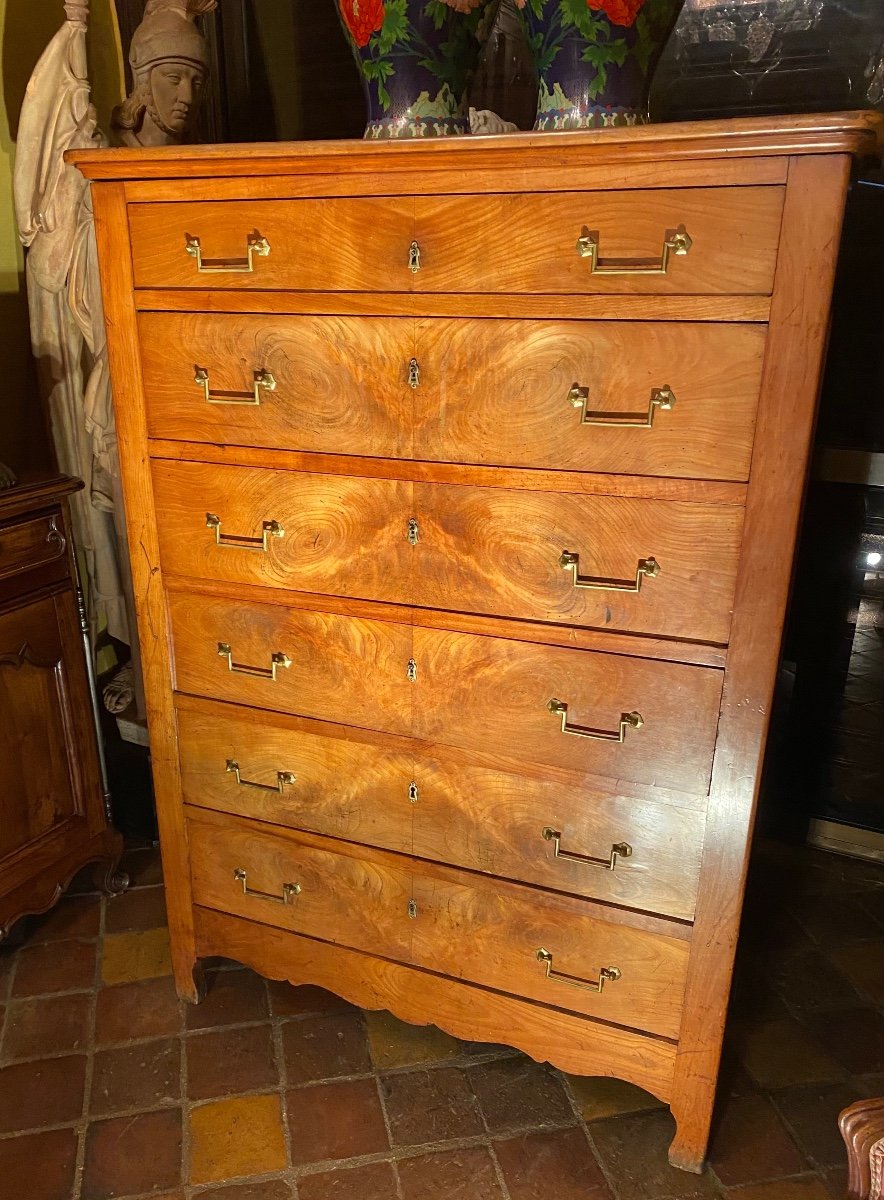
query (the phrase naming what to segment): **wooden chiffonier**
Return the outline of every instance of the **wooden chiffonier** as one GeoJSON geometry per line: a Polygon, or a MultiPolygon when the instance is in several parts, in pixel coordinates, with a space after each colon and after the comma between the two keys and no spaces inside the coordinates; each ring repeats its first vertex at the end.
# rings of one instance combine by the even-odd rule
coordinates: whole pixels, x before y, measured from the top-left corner
{"type": "Polygon", "coordinates": [[[227,954],[272,977],[325,986],[355,1002],[473,1039],[509,1043],[573,1073],[621,1076],[665,1099],[678,1121],[671,1161],[699,1171],[707,1141],[752,822],[823,353],[842,212],[853,157],[875,154],[880,126],[872,115],[674,125],[606,132],[388,144],[334,143],[75,154],[94,194],[178,989],[198,1000],[200,958],[227,954]]]}

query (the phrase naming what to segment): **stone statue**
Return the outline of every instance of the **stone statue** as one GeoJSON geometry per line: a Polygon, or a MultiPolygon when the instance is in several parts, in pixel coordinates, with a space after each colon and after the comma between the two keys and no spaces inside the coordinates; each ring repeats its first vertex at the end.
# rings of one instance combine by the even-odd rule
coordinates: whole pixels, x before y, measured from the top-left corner
{"type": "Polygon", "coordinates": [[[111,128],[115,142],[122,146],[145,147],[182,144],[187,141],[197,113],[208,75],[208,46],[196,23],[196,17],[214,10],[218,0],[148,0],[143,20],[133,36],[129,56],[133,77],[133,91],[112,115],[111,128]]]}

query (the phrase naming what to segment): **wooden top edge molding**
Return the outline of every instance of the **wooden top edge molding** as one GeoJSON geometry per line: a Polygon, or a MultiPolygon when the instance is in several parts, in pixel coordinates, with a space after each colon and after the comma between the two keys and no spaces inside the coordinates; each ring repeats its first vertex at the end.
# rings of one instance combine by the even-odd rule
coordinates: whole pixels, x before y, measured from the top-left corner
{"type": "Polygon", "coordinates": [[[260,173],[262,169],[275,173],[320,173],[342,170],[342,159],[350,170],[414,171],[418,162],[423,170],[446,167],[469,169],[470,155],[507,165],[509,155],[528,149],[549,154],[550,166],[563,163],[563,151],[570,166],[576,161],[603,163],[608,160],[695,159],[748,156],[842,153],[863,157],[878,157],[884,144],[884,115],[869,111],[830,114],[765,117],[655,124],[624,129],[514,134],[498,136],[378,142],[351,140],[69,151],[64,157],[92,180],[129,180],[260,173]]]}
{"type": "Polygon", "coordinates": [[[35,508],[45,503],[52,503],[61,497],[75,493],[83,489],[84,483],[79,479],[62,475],[58,475],[31,483],[24,483],[0,491],[0,520],[21,508],[35,508]]]}

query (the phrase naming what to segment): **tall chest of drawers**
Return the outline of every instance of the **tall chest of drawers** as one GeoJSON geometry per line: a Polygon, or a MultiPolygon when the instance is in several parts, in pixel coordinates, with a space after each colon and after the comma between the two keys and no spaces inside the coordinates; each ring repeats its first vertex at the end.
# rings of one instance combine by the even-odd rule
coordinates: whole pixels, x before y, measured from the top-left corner
{"type": "Polygon", "coordinates": [[[877,152],[877,118],[848,115],[402,144],[331,143],[75,154],[93,189],[178,991],[198,1000],[200,959],[225,954],[275,978],[325,986],[362,1005],[478,1040],[509,1043],[572,1072],[626,1078],[667,1101],[678,1123],[670,1160],[698,1171],[707,1142],[752,823],[823,354],[842,212],[853,158],[877,152]]]}

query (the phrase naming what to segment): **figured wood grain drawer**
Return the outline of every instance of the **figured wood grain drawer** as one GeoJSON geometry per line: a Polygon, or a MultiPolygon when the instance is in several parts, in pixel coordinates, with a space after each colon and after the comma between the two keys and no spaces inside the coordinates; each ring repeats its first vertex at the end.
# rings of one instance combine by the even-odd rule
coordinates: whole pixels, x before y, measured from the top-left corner
{"type": "Polygon", "coordinates": [[[409,289],[409,249],[413,236],[413,201],[405,197],[131,204],[128,211],[136,288],[289,289],[324,291],[400,291],[409,289]],[[197,238],[202,261],[195,255],[197,238]]]}
{"type": "Polygon", "coordinates": [[[39,516],[31,516],[0,526],[0,581],[11,579],[27,572],[49,568],[49,574],[43,573],[40,582],[48,582],[67,578],[69,571],[67,556],[67,541],[62,531],[61,517],[56,513],[47,513],[39,516]]]}
{"type": "Polygon", "coordinates": [[[197,904],[447,974],[538,1001],[668,1037],[677,1037],[688,953],[686,931],[667,937],[668,924],[624,915],[596,906],[429,867],[408,856],[391,856],[204,811],[187,808],[194,897],[197,904]],[[588,986],[599,980],[599,969],[610,971],[611,979],[599,993],[588,986]],[[537,956],[541,948],[552,957],[549,964],[537,956]],[[574,978],[570,984],[557,979],[560,972],[574,978]]]}
{"type": "Polygon", "coordinates": [[[631,796],[627,790],[605,793],[574,776],[549,778],[474,765],[441,750],[408,752],[344,727],[331,735],[308,732],[279,717],[207,702],[179,699],[178,731],[183,797],[187,804],[380,847],[489,874],[687,920],[693,918],[705,824],[703,804],[631,796]]]}
{"type": "Polygon", "coordinates": [[[412,277],[416,292],[565,294],[610,293],[671,294],[723,293],[768,295],[772,290],[784,197],[782,186],[528,194],[419,197],[415,200],[415,237],[421,249],[421,270],[412,277]],[[597,247],[597,262],[591,255],[591,242],[597,247]]]}
{"type": "Polygon", "coordinates": [[[149,434],[155,438],[372,456],[724,480],[747,480],[766,332],[763,326],[663,323],[280,316],[148,312],[138,315],[149,434]]]}
{"type": "Polygon", "coordinates": [[[425,606],[720,643],[728,641],[744,510],[737,506],[416,483],[414,490],[414,509],[421,535],[414,552],[414,600],[425,606]]]}
{"type": "Polygon", "coordinates": [[[182,692],[393,733],[400,733],[470,750],[495,752],[509,758],[702,794],[708,786],[722,683],[720,671],[603,653],[569,649],[288,609],[282,606],[249,604],[174,590],[168,594],[177,689],[182,692]],[[554,699],[568,706],[565,724],[579,732],[562,732],[563,716],[548,707],[554,699]],[[640,714],[641,726],[622,720],[632,713],[640,714]]]}
{"type": "Polygon", "coordinates": [[[313,840],[274,830],[270,827],[196,809],[187,809],[189,841],[194,903],[405,962],[410,961],[413,924],[408,915],[412,878],[407,859],[400,868],[374,859],[368,854],[353,856],[333,852],[331,841],[321,848],[313,840]]]}
{"type": "Polygon", "coordinates": [[[162,563],[166,572],[201,578],[407,603],[411,595],[412,548],[407,539],[414,486],[409,482],[155,460],[152,465],[162,563]]]}

